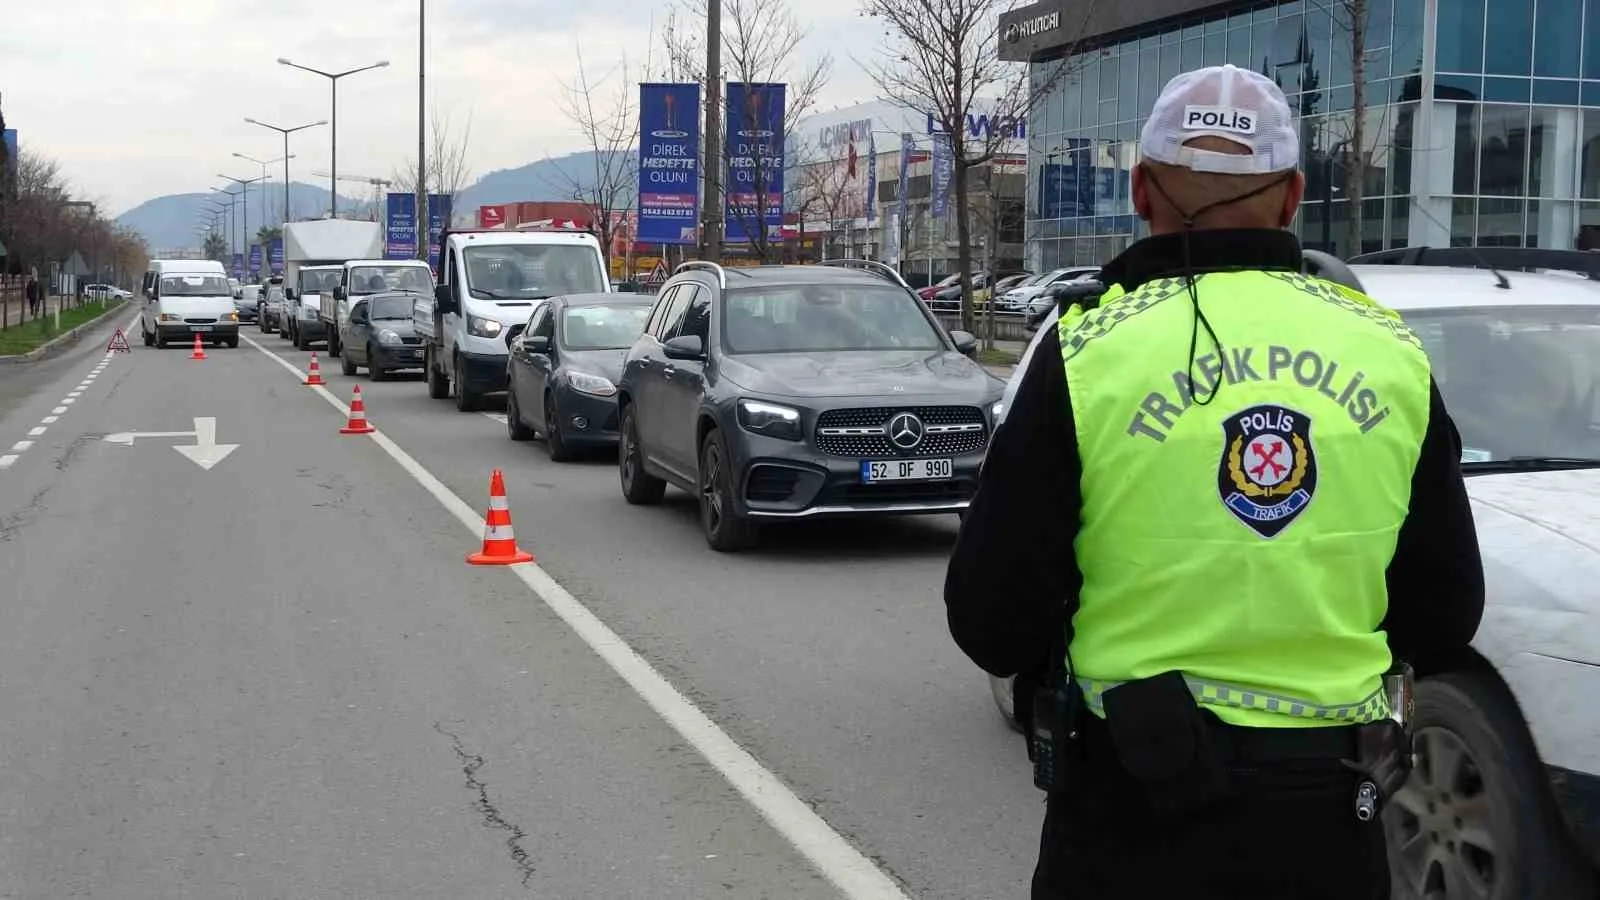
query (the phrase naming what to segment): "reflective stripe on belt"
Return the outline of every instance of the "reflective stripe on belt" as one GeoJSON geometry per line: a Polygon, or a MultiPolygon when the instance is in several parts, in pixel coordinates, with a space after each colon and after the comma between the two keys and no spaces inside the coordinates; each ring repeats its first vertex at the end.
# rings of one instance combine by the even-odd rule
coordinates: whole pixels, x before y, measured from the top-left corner
{"type": "MultiPolygon", "coordinates": [[[[1381,687],[1358,703],[1328,706],[1305,700],[1226,683],[1185,676],[1185,680],[1196,699],[1200,704],[1255,710],[1302,718],[1362,723],[1377,721],[1389,715],[1387,696],[1381,687]]],[[[1103,693],[1126,682],[1100,680],[1078,677],[1078,681],[1088,707],[1097,715],[1104,716],[1103,693]]]]}

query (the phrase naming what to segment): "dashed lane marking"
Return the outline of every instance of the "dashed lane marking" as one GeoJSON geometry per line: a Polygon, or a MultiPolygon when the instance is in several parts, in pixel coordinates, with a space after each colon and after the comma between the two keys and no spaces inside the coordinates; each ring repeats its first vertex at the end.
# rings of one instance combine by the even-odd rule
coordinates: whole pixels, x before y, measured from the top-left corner
{"type": "MultiPolygon", "coordinates": [[[[115,356],[108,350],[88,375],[51,410],[51,414],[40,419],[41,424],[28,431],[28,438],[34,438],[44,435],[48,426],[58,422],[61,416],[67,413],[72,405],[91,387],[96,378],[108,365],[115,356]]],[[[16,463],[20,454],[31,448],[35,442],[31,440],[19,441],[12,446],[13,453],[0,457],[0,469],[8,469],[16,463]]],[[[130,330],[138,320],[137,315],[123,331],[130,330]]]]}
{"type": "MultiPolygon", "coordinates": [[[[760,815],[846,897],[856,900],[910,900],[897,882],[852,845],[778,777],[741,746],[619,636],[540,567],[532,562],[507,567],[653,709],[667,724],[697,750],[760,815]]],[[[368,436],[463,525],[476,540],[485,530],[484,518],[379,429],[368,436]]],[[[246,335],[241,338],[302,381],[308,374],[246,335]]],[[[308,387],[346,417],[349,408],[323,386],[308,387]]]]}

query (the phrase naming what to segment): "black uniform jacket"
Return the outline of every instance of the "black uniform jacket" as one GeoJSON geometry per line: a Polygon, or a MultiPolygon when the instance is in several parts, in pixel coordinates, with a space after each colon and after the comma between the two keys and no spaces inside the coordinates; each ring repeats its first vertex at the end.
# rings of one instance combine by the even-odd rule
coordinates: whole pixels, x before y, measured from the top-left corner
{"type": "MultiPolygon", "coordinates": [[[[1080,463],[1058,336],[1053,329],[1040,342],[990,449],[981,484],[969,508],[948,568],[945,591],[949,627],[958,645],[978,665],[992,674],[1039,676],[1077,606],[1082,577],[1073,550],[1081,513],[1080,463]]],[[[1483,575],[1473,520],[1461,474],[1459,437],[1434,384],[1428,426],[1412,481],[1411,503],[1387,575],[1389,602],[1384,628],[1393,654],[1424,669],[1427,658],[1445,658],[1467,646],[1478,628],[1484,601],[1483,575]]],[[[1300,270],[1302,261],[1298,239],[1284,231],[1197,231],[1189,238],[1194,271],[1300,270]]],[[[1145,282],[1184,273],[1180,235],[1164,235],[1139,241],[1102,269],[1101,279],[1131,292],[1145,282]]]]}

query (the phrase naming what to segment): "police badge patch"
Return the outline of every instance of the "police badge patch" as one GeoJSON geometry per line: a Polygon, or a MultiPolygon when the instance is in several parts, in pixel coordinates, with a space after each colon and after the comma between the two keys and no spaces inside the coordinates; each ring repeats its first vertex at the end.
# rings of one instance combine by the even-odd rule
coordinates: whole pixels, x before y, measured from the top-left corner
{"type": "Polygon", "coordinates": [[[1312,422],[1303,412],[1271,404],[1255,406],[1235,413],[1224,420],[1222,457],[1219,464],[1218,485],[1221,501],[1238,520],[1264,538],[1273,538],[1295,521],[1313,499],[1317,482],[1317,464],[1310,434],[1312,422]]]}

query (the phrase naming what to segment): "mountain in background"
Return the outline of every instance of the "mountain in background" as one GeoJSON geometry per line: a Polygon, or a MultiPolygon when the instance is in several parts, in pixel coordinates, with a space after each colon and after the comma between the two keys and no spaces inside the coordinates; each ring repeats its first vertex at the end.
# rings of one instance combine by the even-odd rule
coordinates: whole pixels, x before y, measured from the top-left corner
{"type": "MultiPolygon", "coordinates": [[[[522,201],[572,200],[590,187],[597,153],[582,152],[488,173],[458,193],[453,217],[457,224],[475,225],[477,206],[522,201]]],[[[200,246],[196,225],[212,216],[206,211],[221,194],[215,192],[167,195],[149,200],[118,216],[116,221],[142,234],[152,251],[200,246]]],[[[253,236],[264,223],[277,224],[282,201],[282,183],[266,187],[266,209],[262,209],[262,191],[254,186],[250,192],[246,234],[253,236]]],[[[330,196],[326,187],[295,182],[291,185],[290,206],[295,218],[310,218],[326,214],[330,196]]],[[[339,206],[340,217],[367,218],[381,208],[381,201],[368,192],[356,199],[340,194],[339,206]]]]}

